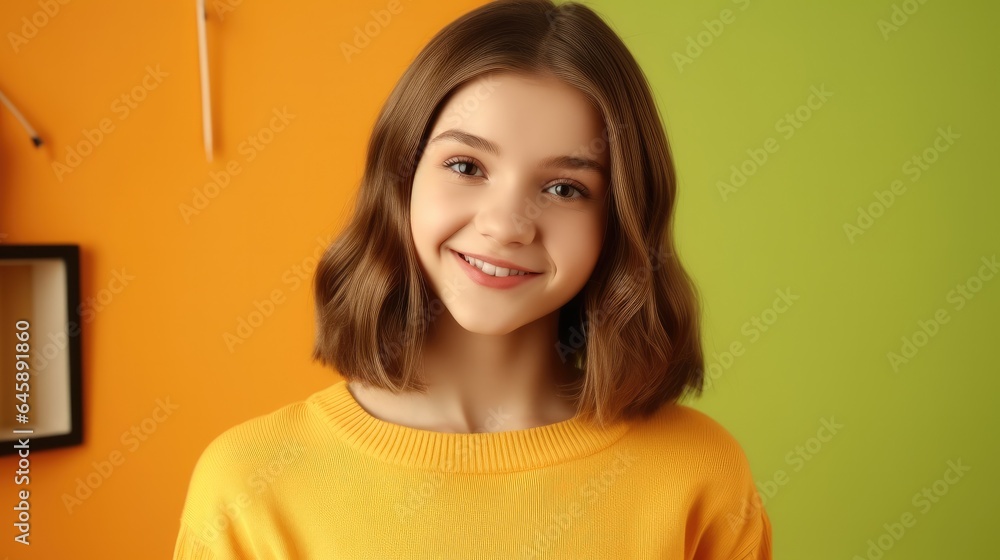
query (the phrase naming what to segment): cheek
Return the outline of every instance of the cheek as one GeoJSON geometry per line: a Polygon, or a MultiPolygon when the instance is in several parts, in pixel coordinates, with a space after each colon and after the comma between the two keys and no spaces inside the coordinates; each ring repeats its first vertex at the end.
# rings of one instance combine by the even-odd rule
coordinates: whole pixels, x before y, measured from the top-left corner
{"type": "Polygon", "coordinates": [[[602,247],[603,239],[604,223],[599,213],[587,213],[581,215],[548,234],[547,248],[552,254],[558,268],[575,276],[582,276],[588,277],[596,263],[602,247]]]}
{"type": "Polygon", "coordinates": [[[410,215],[411,229],[416,247],[425,253],[433,252],[452,235],[457,231],[457,225],[460,220],[461,209],[455,197],[447,195],[447,189],[429,183],[418,174],[415,178],[410,201],[410,215]]]}

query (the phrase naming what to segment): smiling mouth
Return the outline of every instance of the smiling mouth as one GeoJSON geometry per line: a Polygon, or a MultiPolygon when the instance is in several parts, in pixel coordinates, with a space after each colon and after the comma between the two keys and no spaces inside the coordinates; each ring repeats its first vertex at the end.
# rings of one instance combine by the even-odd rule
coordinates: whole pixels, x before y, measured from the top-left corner
{"type": "Polygon", "coordinates": [[[473,258],[456,251],[454,252],[467,262],[481,271],[485,274],[496,277],[519,276],[527,276],[539,274],[537,273],[502,267],[485,261],[473,258]]]}

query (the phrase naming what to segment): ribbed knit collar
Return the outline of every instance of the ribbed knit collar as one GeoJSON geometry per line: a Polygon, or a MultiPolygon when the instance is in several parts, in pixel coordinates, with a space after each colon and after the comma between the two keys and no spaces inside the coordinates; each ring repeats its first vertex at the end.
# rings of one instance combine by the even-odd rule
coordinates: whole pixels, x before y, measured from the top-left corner
{"type": "Polygon", "coordinates": [[[307,401],[340,439],[361,452],[393,464],[457,473],[497,473],[533,469],[561,463],[593,454],[607,447],[623,436],[629,427],[628,421],[621,421],[603,429],[583,421],[578,416],[556,423],[522,430],[482,433],[448,433],[417,429],[388,422],[372,416],[358,403],[348,389],[346,380],[342,380],[309,396],[307,401]]]}

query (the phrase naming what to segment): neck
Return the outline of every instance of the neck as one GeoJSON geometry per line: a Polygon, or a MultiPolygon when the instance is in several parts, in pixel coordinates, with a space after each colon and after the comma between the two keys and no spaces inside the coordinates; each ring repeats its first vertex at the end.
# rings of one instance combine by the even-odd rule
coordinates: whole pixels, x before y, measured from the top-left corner
{"type": "Polygon", "coordinates": [[[454,433],[498,432],[533,428],[567,420],[575,416],[576,404],[561,386],[577,378],[579,374],[571,365],[561,361],[556,351],[558,311],[504,335],[485,335],[468,332],[457,323],[446,311],[435,322],[422,355],[422,378],[429,387],[425,395],[414,392],[396,395],[384,390],[349,383],[349,389],[361,406],[374,416],[393,423],[425,430],[454,433]]]}

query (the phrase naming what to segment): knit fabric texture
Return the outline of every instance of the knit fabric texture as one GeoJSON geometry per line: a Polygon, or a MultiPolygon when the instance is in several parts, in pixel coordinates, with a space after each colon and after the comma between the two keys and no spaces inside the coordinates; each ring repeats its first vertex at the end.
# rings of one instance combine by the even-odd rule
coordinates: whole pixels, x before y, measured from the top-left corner
{"type": "Polygon", "coordinates": [[[648,419],[623,421],[600,429],[577,418],[529,429],[480,433],[447,433],[422,430],[383,421],[361,407],[342,380],[308,397],[229,428],[209,442],[194,467],[181,514],[173,559],[182,560],[285,559],[550,559],[771,560],[771,525],[755,486],[748,459],[734,436],[706,414],[681,403],[664,406],[648,419]]]}

